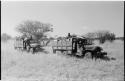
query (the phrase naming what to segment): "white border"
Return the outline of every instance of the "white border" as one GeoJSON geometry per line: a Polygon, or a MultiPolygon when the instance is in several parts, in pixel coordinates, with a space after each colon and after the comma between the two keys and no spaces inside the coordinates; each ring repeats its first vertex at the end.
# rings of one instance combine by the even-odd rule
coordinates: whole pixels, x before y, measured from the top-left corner
{"type": "Polygon", "coordinates": [[[3,1],[125,1],[125,0],[0,0],[3,1]]]}

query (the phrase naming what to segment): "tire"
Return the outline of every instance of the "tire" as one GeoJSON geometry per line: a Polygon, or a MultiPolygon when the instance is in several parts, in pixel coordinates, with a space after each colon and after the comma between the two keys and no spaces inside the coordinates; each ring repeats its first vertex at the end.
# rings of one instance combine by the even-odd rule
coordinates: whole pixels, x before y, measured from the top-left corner
{"type": "Polygon", "coordinates": [[[34,53],[34,48],[31,48],[30,51],[33,55],[34,53]]]}
{"type": "Polygon", "coordinates": [[[84,57],[87,58],[92,58],[92,52],[89,51],[85,52],[85,53],[84,57]]]}
{"type": "Polygon", "coordinates": [[[17,48],[18,47],[14,47],[15,51],[17,48]]]}
{"type": "Polygon", "coordinates": [[[28,53],[30,50],[30,46],[27,46],[26,49],[28,53]]]}
{"type": "Polygon", "coordinates": [[[54,55],[56,52],[56,50],[53,50],[54,55]]]}

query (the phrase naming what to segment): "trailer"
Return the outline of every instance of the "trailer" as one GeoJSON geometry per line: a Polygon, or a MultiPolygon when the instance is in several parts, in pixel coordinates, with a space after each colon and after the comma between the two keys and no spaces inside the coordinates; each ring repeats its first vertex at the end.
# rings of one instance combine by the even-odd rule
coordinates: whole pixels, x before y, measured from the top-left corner
{"type": "Polygon", "coordinates": [[[16,49],[20,49],[18,50],[22,49],[21,50],[33,53],[38,49],[42,47],[41,42],[37,40],[33,39],[27,39],[29,38],[25,39],[25,40],[20,37],[17,37],[14,42],[14,48],[16,49]]]}

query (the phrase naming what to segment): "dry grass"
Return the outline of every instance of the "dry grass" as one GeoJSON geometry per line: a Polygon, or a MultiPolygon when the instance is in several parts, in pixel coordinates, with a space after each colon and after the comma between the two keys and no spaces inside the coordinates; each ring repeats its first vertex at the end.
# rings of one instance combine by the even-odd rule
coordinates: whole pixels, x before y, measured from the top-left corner
{"type": "Polygon", "coordinates": [[[9,41],[6,43],[1,43],[2,45],[2,49],[1,47],[2,53],[1,52],[2,60],[1,61],[2,65],[2,77],[3,81],[26,81],[24,80],[33,81],[123,81],[124,79],[124,42],[122,41],[115,41],[114,43],[110,43],[108,42],[102,45],[102,46],[108,53],[109,57],[113,57],[117,59],[115,60],[107,61],[99,60],[95,61],[90,59],[80,59],[75,57],[71,57],[60,54],[53,54],[50,46],[45,48],[49,53],[40,52],[36,54],[26,53],[28,52],[18,51],[13,49],[13,41],[9,41]]]}

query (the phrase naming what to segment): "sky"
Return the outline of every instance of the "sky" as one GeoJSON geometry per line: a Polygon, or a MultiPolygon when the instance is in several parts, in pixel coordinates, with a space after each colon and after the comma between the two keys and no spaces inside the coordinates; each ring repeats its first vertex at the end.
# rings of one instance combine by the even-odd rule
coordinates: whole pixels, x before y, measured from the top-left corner
{"type": "Polygon", "coordinates": [[[22,21],[29,20],[39,21],[45,23],[49,23],[53,25],[53,32],[49,33],[49,36],[66,36],[67,34],[68,33],[80,35],[83,35],[89,32],[92,32],[102,30],[107,30],[116,34],[116,36],[123,36],[124,34],[124,2],[122,1],[93,1],[95,2],[89,1],[2,1],[1,6],[1,33],[6,33],[12,36],[13,37],[19,35],[19,34],[15,29],[19,23],[20,24],[22,21]]]}

